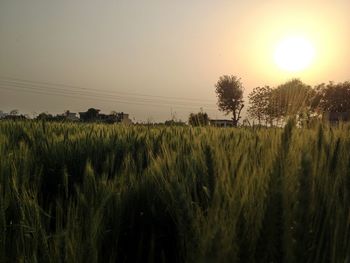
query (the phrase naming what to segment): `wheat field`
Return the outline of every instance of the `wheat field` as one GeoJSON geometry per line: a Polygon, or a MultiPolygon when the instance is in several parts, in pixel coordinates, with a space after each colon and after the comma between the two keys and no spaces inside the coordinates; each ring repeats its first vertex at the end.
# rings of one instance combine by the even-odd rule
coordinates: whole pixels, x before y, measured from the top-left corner
{"type": "Polygon", "coordinates": [[[160,127],[32,122],[11,122],[1,121],[0,126],[0,262],[338,262],[350,262],[350,126],[331,127],[321,123],[308,128],[298,128],[291,121],[283,128],[260,128],[160,127]]]}

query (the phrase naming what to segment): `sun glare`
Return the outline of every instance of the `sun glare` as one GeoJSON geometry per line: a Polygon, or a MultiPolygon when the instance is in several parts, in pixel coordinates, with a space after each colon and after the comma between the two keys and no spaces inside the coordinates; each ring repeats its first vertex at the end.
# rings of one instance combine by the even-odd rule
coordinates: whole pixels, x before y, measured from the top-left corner
{"type": "Polygon", "coordinates": [[[277,46],[275,50],[274,58],[276,63],[280,69],[291,72],[298,72],[306,69],[312,64],[315,54],[314,47],[311,42],[304,38],[300,37],[289,37],[280,41],[277,46]]]}

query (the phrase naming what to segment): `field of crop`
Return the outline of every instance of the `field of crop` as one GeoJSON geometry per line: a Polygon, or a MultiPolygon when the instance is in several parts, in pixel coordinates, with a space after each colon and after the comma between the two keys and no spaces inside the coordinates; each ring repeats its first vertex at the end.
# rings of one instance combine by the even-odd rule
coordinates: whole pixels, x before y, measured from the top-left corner
{"type": "Polygon", "coordinates": [[[90,124],[70,124],[27,122],[0,122],[0,262],[338,262],[350,262],[350,127],[344,126],[335,128],[319,125],[313,128],[297,128],[290,122],[284,129],[246,128],[234,129],[175,127],[151,127],[90,124]]]}

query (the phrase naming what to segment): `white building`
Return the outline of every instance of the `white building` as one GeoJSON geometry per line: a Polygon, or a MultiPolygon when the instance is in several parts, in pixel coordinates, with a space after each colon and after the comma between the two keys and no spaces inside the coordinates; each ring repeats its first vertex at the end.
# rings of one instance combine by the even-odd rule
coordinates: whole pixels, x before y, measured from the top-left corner
{"type": "Polygon", "coordinates": [[[80,119],[77,117],[77,113],[67,111],[65,114],[66,119],[69,120],[73,121],[77,121],[80,119]]]}
{"type": "Polygon", "coordinates": [[[4,111],[0,111],[0,119],[4,118],[9,114],[2,112],[4,111]]]}
{"type": "Polygon", "coordinates": [[[121,123],[126,124],[132,124],[132,120],[129,118],[129,114],[121,113],[121,123]]]}

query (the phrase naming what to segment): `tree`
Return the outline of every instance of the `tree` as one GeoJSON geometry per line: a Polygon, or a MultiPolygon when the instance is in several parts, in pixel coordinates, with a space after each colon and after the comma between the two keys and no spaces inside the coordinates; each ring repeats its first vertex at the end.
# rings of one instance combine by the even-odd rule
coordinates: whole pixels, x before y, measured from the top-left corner
{"type": "Polygon", "coordinates": [[[283,84],[278,86],[275,91],[274,97],[277,101],[277,105],[280,109],[280,113],[281,113],[283,117],[290,116],[295,116],[303,110],[309,105],[310,101],[310,96],[312,92],[311,87],[305,84],[298,79],[294,79],[283,84]]]}
{"type": "Polygon", "coordinates": [[[335,84],[331,82],[327,85],[321,84],[315,87],[316,94],[313,98],[311,105],[313,109],[317,112],[322,113],[341,113],[350,111],[350,82],[347,82],[335,84]]]}
{"type": "Polygon", "coordinates": [[[191,113],[189,116],[188,123],[193,126],[207,126],[209,123],[209,119],[208,114],[202,111],[201,111],[197,113],[191,113]]]}
{"type": "Polygon", "coordinates": [[[311,100],[314,94],[313,89],[298,79],[294,79],[280,85],[271,91],[268,113],[271,120],[282,121],[289,117],[296,118],[301,121],[310,117],[311,104],[311,100]]]}
{"type": "Polygon", "coordinates": [[[47,112],[43,112],[39,114],[36,118],[36,120],[40,120],[47,121],[52,120],[54,119],[53,115],[52,115],[47,112]]]}
{"type": "Polygon", "coordinates": [[[248,115],[253,119],[258,121],[258,123],[260,126],[262,122],[266,122],[264,124],[271,123],[272,120],[270,112],[271,106],[271,99],[272,89],[268,86],[264,86],[262,87],[258,87],[254,88],[252,92],[248,95],[249,101],[248,115]]]}
{"type": "Polygon", "coordinates": [[[218,106],[219,110],[225,112],[226,115],[232,113],[233,126],[237,126],[239,121],[241,117],[241,112],[244,106],[243,95],[244,88],[239,78],[232,76],[225,75],[221,76],[215,86],[216,88],[216,92],[218,99],[218,106]]]}
{"type": "Polygon", "coordinates": [[[314,95],[314,90],[309,86],[297,79],[293,79],[273,89],[268,86],[255,88],[249,95],[249,100],[250,106],[248,110],[248,113],[251,118],[258,120],[259,124],[264,120],[266,124],[268,123],[272,126],[274,122],[282,121],[286,118],[291,117],[296,118],[300,121],[305,121],[311,117],[311,100],[314,95]]]}

